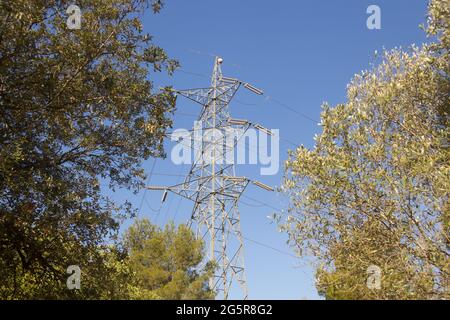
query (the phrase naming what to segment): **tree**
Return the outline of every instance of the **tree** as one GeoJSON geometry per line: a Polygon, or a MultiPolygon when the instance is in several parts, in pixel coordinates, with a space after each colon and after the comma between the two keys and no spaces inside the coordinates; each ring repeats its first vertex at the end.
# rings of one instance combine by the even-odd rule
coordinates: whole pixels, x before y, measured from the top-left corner
{"type": "Polygon", "coordinates": [[[322,133],[315,137],[315,149],[308,150],[302,146],[291,153],[286,165],[286,176],[283,188],[292,199],[291,206],[285,216],[278,216],[281,228],[289,234],[290,241],[302,255],[313,255],[318,265],[316,277],[318,291],[328,299],[426,299],[449,298],[450,248],[449,171],[448,132],[450,79],[448,59],[450,10],[446,1],[435,0],[430,2],[427,32],[431,36],[437,36],[437,41],[418,48],[413,46],[408,53],[397,49],[385,53],[380,64],[372,70],[355,76],[348,88],[348,102],[332,108],[325,104],[321,116],[322,133]],[[380,269],[380,289],[366,285],[373,267],[380,269]]]}
{"type": "Polygon", "coordinates": [[[204,242],[200,239],[196,239],[192,231],[184,225],[180,225],[176,228],[173,223],[168,223],[163,230],[152,224],[147,219],[137,220],[124,234],[124,246],[129,254],[130,267],[137,279],[131,293],[131,297],[135,299],[214,299],[215,293],[208,287],[208,279],[213,276],[214,268],[213,264],[207,263],[203,268],[199,267],[204,258],[204,242]]]}
{"type": "MultiPolygon", "coordinates": [[[[169,59],[164,51],[153,43],[151,36],[143,33],[141,20],[144,12],[150,5],[155,13],[163,6],[160,0],[90,0],[76,1],[81,9],[81,29],[68,29],[66,11],[73,1],[16,0],[0,2],[0,264],[0,298],[56,298],[73,297],[74,293],[65,289],[66,269],[71,264],[79,265],[85,274],[107,274],[109,270],[103,262],[109,249],[104,242],[116,236],[120,218],[134,214],[129,203],[116,203],[102,193],[100,183],[107,183],[111,189],[119,187],[135,190],[143,185],[144,175],[141,165],[142,159],[164,156],[162,142],[166,128],[171,126],[170,113],[174,110],[175,98],[166,87],[157,93],[151,81],[149,68],[156,72],[166,69],[171,74],[178,62],[169,59]]],[[[98,298],[103,289],[99,288],[82,297],[98,298]]]]}

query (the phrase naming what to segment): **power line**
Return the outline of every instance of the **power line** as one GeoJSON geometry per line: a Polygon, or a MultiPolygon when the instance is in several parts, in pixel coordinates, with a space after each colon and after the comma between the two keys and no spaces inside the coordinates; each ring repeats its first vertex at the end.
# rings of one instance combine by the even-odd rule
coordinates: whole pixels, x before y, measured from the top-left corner
{"type": "Polygon", "coordinates": [[[180,205],[183,198],[181,197],[179,197],[179,199],[175,212],[173,220],[175,221],[177,216],[179,212],[180,205]]]}
{"type": "MultiPolygon", "coordinates": [[[[167,216],[166,223],[169,219],[169,215],[172,215],[170,211],[171,205],[172,207],[173,197],[171,197],[169,201],[169,205],[167,207],[166,218],[167,216]]],[[[180,166],[179,174],[178,175],[177,184],[179,184],[181,179],[180,178],[185,176],[183,176],[181,175],[183,168],[183,166],[180,166]]],[[[176,211],[174,215],[173,213],[173,217],[176,213],[176,211]]],[[[174,218],[173,220],[175,220],[174,218]]],[[[181,200],[181,197],[180,198],[181,200]]]]}
{"type": "MultiPolygon", "coordinates": [[[[242,237],[245,239],[248,241],[249,241],[261,246],[262,247],[272,250],[284,255],[295,258],[295,259],[300,260],[300,257],[298,256],[279,249],[278,249],[266,244],[259,241],[254,240],[247,237],[242,237]]],[[[311,276],[311,275],[307,273],[302,269],[299,270],[310,280],[315,281],[315,278],[311,276]]],[[[305,267],[305,265],[302,266],[305,267]]]]}
{"type": "Polygon", "coordinates": [[[161,206],[157,209],[152,208],[152,207],[148,201],[146,197],[145,200],[145,202],[151,211],[158,213],[162,210],[161,209],[162,206],[161,206]]]}
{"type": "MultiPolygon", "coordinates": [[[[218,55],[212,53],[198,50],[194,49],[189,49],[188,52],[200,55],[207,56],[215,58],[218,55]]],[[[247,69],[249,68],[239,65],[240,64],[231,63],[230,65],[236,68],[241,69],[247,69]]]]}
{"type": "Polygon", "coordinates": [[[194,72],[187,71],[180,69],[176,70],[179,72],[181,72],[185,74],[192,75],[204,78],[207,77],[206,75],[194,72]]]}
{"type": "MultiPolygon", "coordinates": [[[[149,175],[147,178],[146,184],[148,184],[149,183],[151,178],[156,164],[157,158],[155,158],[149,175]]],[[[144,201],[146,195],[147,189],[144,189],[144,191],[139,208],[138,213],[139,216],[141,212],[141,211],[144,201]]]]}
{"type": "Polygon", "coordinates": [[[238,99],[235,99],[235,102],[244,106],[252,106],[250,107],[258,106],[264,103],[252,103],[244,102],[238,99]]]}
{"type": "Polygon", "coordinates": [[[161,173],[153,173],[153,176],[165,176],[180,177],[185,177],[185,175],[177,174],[161,173]]]}
{"type": "Polygon", "coordinates": [[[281,140],[294,146],[294,147],[298,147],[299,144],[292,141],[288,139],[284,138],[281,138],[280,136],[280,140],[281,140]]]}
{"type": "Polygon", "coordinates": [[[263,207],[266,205],[262,204],[256,205],[245,202],[241,200],[240,203],[241,203],[247,206],[254,207],[263,207]]]}
{"type": "Polygon", "coordinates": [[[204,52],[199,50],[193,49],[189,49],[188,52],[194,53],[196,54],[203,55],[215,58],[217,56],[219,55],[208,52],[204,52]]]}
{"type": "Polygon", "coordinates": [[[281,101],[270,96],[269,97],[268,95],[267,100],[270,100],[292,112],[293,112],[310,121],[316,123],[318,123],[318,121],[303,113],[298,111],[285,103],[281,102],[281,101]]]}
{"type": "Polygon", "coordinates": [[[187,116],[192,117],[197,117],[197,115],[188,113],[180,112],[176,111],[175,115],[187,116]]]}
{"type": "Polygon", "coordinates": [[[256,240],[251,239],[247,237],[243,236],[243,238],[249,241],[259,245],[268,249],[270,249],[277,252],[288,256],[293,257],[297,259],[299,259],[299,257],[295,255],[284,251],[271,246],[263,243],[256,240]]]}
{"type": "Polygon", "coordinates": [[[269,204],[256,199],[248,196],[244,194],[242,194],[242,198],[243,197],[256,202],[264,206],[266,206],[280,212],[283,210],[279,208],[277,208],[269,204]]]}

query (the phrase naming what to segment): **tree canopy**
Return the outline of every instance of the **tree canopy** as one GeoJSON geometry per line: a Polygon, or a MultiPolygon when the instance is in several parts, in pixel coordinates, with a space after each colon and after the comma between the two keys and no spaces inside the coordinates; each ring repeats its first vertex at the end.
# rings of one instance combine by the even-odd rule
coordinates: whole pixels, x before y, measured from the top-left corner
{"type": "Polygon", "coordinates": [[[184,224],[180,225],[176,228],[173,223],[167,224],[164,229],[151,224],[148,219],[138,220],[126,231],[124,238],[124,246],[129,253],[130,266],[136,277],[136,284],[131,293],[131,298],[144,299],[213,299],[215,294],[208,286],[208,281],[214,272],[214,266],[211,262],[201,267],[204,257],[204,242],[200,239],[196,239],[192,231],[184,224]]]}
{"type": "Polygon", "coordinates": [[[143,184],[145,175],[140,165],[144,159],[164,156],[162,142],[166,130],[171,124],[170,115],[175,106],[175,99],[168,89],[157,90],[150,79],[153,72],[165,70],[171,73],[178,64],[153,42],[152,36],[144,33],[141,21],[144,13],[148,8],[158,13],[163,3],[159,0],[92,0],[78,1],[81,11],[81,29],[68,29],[66,11],[72,1],[17,0],[0,2],[0,265],[0,298],[64,298],[73,295],[65,287],[66,269],[70,264],[80,265],[84,273],[102,275],[97,277],[99,287],[84,296],[96,298],[105,294],[101,282],[108,275],[109,265],[103,262],[111,257],[111,249],[104,244],[116,236],[121,217],[131,216],[134,212],[129,203],[116,203],[102,193],[101,182],[113,189],[118,187],[136,190],[143,184]]]}
{"type": "Polygon", "coordinates": [[[354,77],[347,90],[348,102],[332,107],[325,103],[321,116],[322,132],[315,137],[315,147],[309,150],[302,146],[291,152],[286,165],[286,176],[283,188],[291,199],[291,206],[286,215],[279,216],[281,228],[289,234],[291,244],[303,255],[313,255],[317,264],[317,290],[328,299],[424,299],[449,298],[450,249],[449,168],[448,122],[450,84],[449,63],[449,33],[450,9],[447,1],[433,0],[430,4],[427,31],[430,36],[435,36],[435,42],[418,47],[413,46],[409,51],[398,49],[384,52],[379,65],[354,77]],[[381,270],[380,289],[367,286],[368,271],[372,265],[381,270]]]}

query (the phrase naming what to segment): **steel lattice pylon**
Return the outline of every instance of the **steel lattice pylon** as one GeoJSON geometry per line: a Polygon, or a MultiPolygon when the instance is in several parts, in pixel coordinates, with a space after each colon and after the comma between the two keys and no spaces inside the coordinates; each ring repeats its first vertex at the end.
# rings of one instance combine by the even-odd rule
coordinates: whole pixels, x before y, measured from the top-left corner
{"type": "MultiPolygon", "coordinates": [[[[248,298],[248,291],[244,264],[243,239],[240,227],[240,216],[238,208],[238,200],[250,181],[247,177],[239,177],[235,175],[235,165],[226,161],[228,154],[234,152],[235,142],[230,145],[221,137],[226,136],[227,129],[232,128],[237,140],[241,138],[247,129],[251,126],[270,134],[269,130],[245,120],[230,118],[228,106],[238,89],[242,86],[257,94],[263,94],[260,90],[248,84],[233,78],[223,77],[221,69],[222,59],[216,56],[211,82],[211,87],[205,88],[174,91],[179,95],[183,96],[200,104],[202,108],[198,124],[194,129],[203,133],[201,137],[196,139],[194,133],[194,148],[195,154],[192,166],[184,182],[173,186],[147,186],[152,190],[164,190],[163,202],[169,190],[194,202],[191,218],[189,225],[196,228],[196,234],[208,244],[207,257],[209,261],[214,260],[218,266],[218,270],[210,280],[209,286],[218,293],[219,297],[227,300],[231,286],[236,283],[241,287],[244,299],[248,298]]],[[[260,182],[252,181],[256,185],[272,192],[272,188],[260,182]]]]}

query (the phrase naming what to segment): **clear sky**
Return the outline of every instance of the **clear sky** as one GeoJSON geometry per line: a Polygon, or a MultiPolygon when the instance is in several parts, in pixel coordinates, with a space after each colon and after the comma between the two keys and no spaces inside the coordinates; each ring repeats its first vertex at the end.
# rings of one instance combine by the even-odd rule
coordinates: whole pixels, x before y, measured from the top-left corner
{"type": "MultiPolygon", "coordinates": [[[[225,76],[234,77],[247,81],[264,90],[265,96],[259,97],[241,89],[229,108],[233,117],[248,119],[272,129],[280,129],[280,172],[272,176],[260,176],[258,165],[245,165],[237,167],[237,175],[244,175],[274,186],[280,186],[283,174],[283,163],[287,156],[287,150],[295,148],[293,144],[313,146],[313,135],[320,132],[319,121],[322,102],[326,101],[333,105],[346,101],[346,86],[354,74],[369,68],[374,59],[374,52],[401,46],[405,48],[414,43],[419,44],[427,40],[419,27],[425,20],[427,0],[292,0],[288,1],[240,0],[166,0],[166,5],[159,15],[145,14],[143,27],[155,37],[155,42],[166,50],[170,56],[179,60],[183,68],[172,77],[157,75],[152,76],[156,86],[171,85],[180,89],[208,86],[215,54],[224,58],[222,70],[225,76]],[[370,30],[366,27],[367,7],[373,3],[381,8],[381,30],[370,30]]],[[[245,237],[245,259],[250,299],[319,299],[314,284],[314,274],[305,261],[292,256],[293,251],[286,245],[286,236],[266,217],[275,211],[285,209],[288,202],[283,195],[268,192],[249,185],[240,205],[242,231],[245,237]]],[[[146,217],[161,225],[172,219],[179,223],[187,222],[192,208],[190,202],[170,193],[164,205],[160,206],[161,192],[140,192],[136,196],[120,189],[113,196],[117,201],[130,200],[140,211],[140,217],[146,217]]],[[[147,173],[154,172],[147,184],[169,185],[181,182],[190,166],[175,166],[169,158],[162,160],[149,160],[143,165],[147,173]]],[[[199,106],[180,97],[174,119],[174,128],[191,128],[200,110],[199,106]]],[[[174,143],[166,142],[166,151],[169,155],[174,143]]],[[[230,298],[239,298],[239,293],[233,291],[230,298]]]]}

